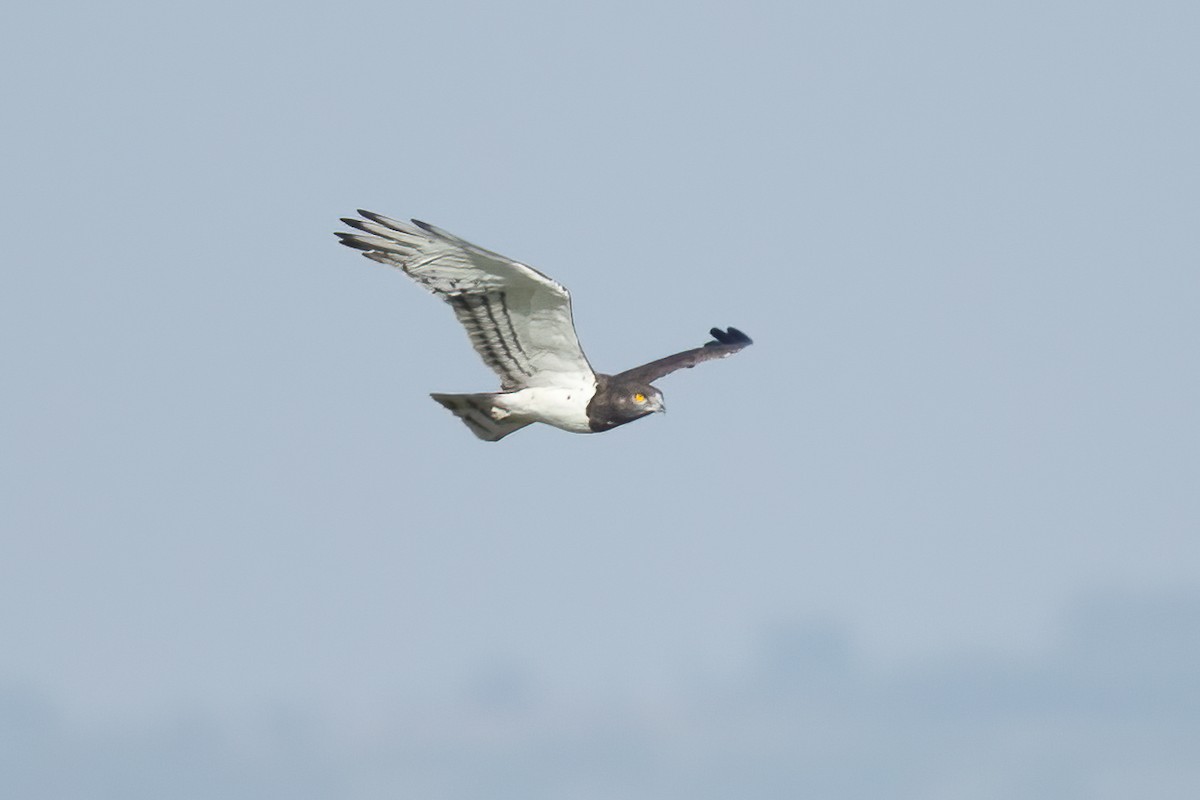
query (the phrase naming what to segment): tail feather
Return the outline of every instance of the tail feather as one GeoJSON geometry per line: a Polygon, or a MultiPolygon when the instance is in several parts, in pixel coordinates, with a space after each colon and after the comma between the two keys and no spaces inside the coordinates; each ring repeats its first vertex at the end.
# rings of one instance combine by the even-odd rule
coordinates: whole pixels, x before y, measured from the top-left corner
{"type": "Polygon", "coordinates": [[[508,419],[493,419],[494,399],[497,395],[489,393],[480,394],[430,394],[433,399],[459,417],[478,438],[487,441],[498,441],[508,435],[532,423],[528,421],[515,421],[508,419]]]}

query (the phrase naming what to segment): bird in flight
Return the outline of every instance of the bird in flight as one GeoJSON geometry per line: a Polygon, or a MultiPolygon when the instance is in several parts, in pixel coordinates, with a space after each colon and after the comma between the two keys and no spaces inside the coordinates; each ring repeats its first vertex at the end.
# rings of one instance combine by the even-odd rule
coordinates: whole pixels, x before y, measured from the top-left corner
{"type": "Polygon", "coordinates": [[[416,220],[406,223],[359,209],[360,218],[344,218],[340,221],[360,232],[336,234],[344,245],[363,251],[365,257],[399,269],[450,304],[480,357],[501,379],[501,392],[465,394],[431,394],[432,398],[459,417],[478,438],[493,442],[538,421],[574,433],[604,432],[665,409],[661,391],[650,383],[672,372],[737,353],[753,341],[735,327],[711,329],[712,342],[613,375],[594,372],[579,343],[573,323],[570,296],[566,288],[531,267],[472,244],[434,226],[416,220]]]}

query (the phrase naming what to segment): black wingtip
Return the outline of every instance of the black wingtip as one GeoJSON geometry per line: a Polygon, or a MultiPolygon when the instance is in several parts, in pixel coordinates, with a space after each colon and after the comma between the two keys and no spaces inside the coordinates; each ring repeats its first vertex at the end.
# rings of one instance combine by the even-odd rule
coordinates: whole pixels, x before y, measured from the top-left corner
{"type": "Polygon", "coordinates": [[[753,340],[746,334],[740,330],[730,326],[727,330],[728,335],[736,338],[738,341],[747,345],[753,344],[753,340]]]}
{"type": "Polygon", "coordinates": [[[364,209],[357,209],[357,214],[364,219],[397,230],[398,222],[384,215],[364,209]]]}
{"type": "Polygon", "coordinates": [[[710,335],[716,340],[707,344],[711,346],[726,345],[739,345],[744,346],[753,344],[753,340],[743,332],[738,329],[731,326],[726,331],[715,327],[710,330],[710,335]]]}
{"type": "Polygon", "coordinates": [[[335,232],[335,236],[339,237],[340,243],[347,246],[355,249],[368,251],[376,249],[374,246],[364,242],[355,234],[340,232],[335,232]]]}

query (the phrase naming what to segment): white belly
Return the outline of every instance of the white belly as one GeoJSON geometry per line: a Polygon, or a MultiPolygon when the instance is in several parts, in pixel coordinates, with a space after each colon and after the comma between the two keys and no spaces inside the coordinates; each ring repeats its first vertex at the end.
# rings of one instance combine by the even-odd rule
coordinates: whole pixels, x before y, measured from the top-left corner
{"type": "Polygon", "coordinates": [[[544,387],[528,388],[500,395],[494,401],[495,406],[505,410],[516,420],[542,422],[567,431],[579,433],[592,433],[586,411],[587,406],[595,393],[595,383],[591,382],[574,388],[544,387]]]}

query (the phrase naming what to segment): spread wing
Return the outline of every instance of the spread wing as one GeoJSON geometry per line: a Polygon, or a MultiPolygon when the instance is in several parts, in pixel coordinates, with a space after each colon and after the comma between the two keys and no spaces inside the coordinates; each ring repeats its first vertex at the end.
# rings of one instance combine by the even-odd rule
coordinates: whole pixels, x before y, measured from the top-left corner
{"type": "Polygon", "coordinates": [[[341,221],[363,233],[337,233],[343,244],[364,251],[365,257],[398,268],[449,303],[483,361],[499,375],[505,391],[529,387],[575,386],[594,380],[594,373],[580,346],[574,327],[569,293],[562,285],[528,266],[479,247],[435,227],[415,220],[410,225],[364,210],[357,211],[364,219],[345,218],[341,221]]]}
{"type": "Polygon", "coordinates": [[[701,347],[685,351],[656,360],[613,376],[616,381],[630,380],[648,383],[682,368],[691,368],[702,362],[728,357],[753,343],[747,335],[735,328],[730,327],[725,331],[714,327],[709,333],[715,338],[701,347]]]}

